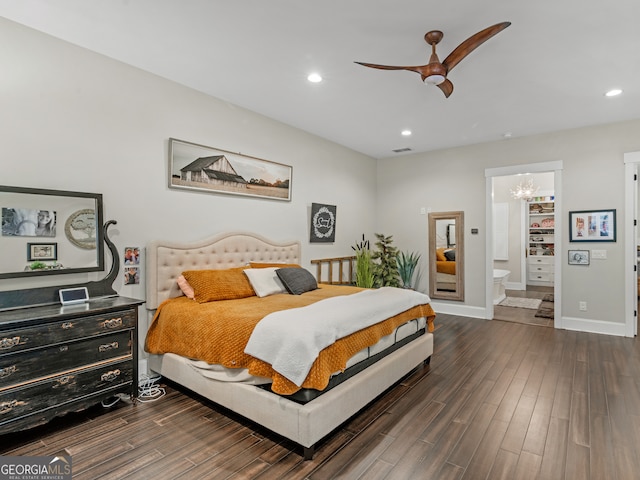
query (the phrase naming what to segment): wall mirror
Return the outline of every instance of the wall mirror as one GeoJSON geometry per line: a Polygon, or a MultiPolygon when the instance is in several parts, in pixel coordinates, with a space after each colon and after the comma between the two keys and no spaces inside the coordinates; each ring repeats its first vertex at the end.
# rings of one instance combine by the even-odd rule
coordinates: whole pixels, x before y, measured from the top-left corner
{"type": "Polygon", "coordinates": [[[464,301],[464,213],[460,211],[449,212],[429,213],[429,282],[430,290],[429,295],[434,299],[442,299],[464,301]]]}
{"type": "Polygon", "coordinates": [[[99,271],[104,270],[102,194],[16,187],[0,186],[0,208],[2,223],[2,229],[0,233],[0,279],[28,276],[47,275],[99,271]]]}

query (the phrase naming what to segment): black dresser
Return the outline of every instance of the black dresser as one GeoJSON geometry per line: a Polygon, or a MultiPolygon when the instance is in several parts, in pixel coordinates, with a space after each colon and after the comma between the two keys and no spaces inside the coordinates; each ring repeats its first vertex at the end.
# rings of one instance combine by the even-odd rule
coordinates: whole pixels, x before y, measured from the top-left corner
{"type": "Polygon", "coordinates": [[[132,399],[136,398],[138,387],[138,360],[137,345],[138,307],[143,301],[118,296],[90,300],[84,304],[67,306],[51,305],[0,311],[0,434],[31,428],[64,414],[81,410],[121,393],[129,394],[132,399]]]}

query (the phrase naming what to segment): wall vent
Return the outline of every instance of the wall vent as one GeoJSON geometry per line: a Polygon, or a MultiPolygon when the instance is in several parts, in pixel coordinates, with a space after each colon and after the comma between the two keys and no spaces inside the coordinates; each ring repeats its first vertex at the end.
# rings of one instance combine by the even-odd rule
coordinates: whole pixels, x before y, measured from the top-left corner
{"type": "Polygon", "coordinates": [[[403,148],[393,149],[392,152],[396,153],[400,153],[407,152],[411,151],[411,148],[405,147],[407,148],[403,148]]]}

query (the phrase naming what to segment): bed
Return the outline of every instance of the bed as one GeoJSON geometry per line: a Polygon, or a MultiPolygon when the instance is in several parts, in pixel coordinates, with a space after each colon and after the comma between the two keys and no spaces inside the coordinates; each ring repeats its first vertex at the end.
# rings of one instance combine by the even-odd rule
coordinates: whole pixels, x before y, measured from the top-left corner
{"type": "Polygon", "coordinates": [[[444,291],[456,291],[457,280],[456,273],[456,265],[455,256],[456,252],[455,248],[449,248],[441,247],[436,249],[436,289],[444,291]]]}
{"type": "MultiPolygon", "coordinates": [[[[275,242],[251,233],[228,233],[195,243],[153,242],[147,247],[147,308],[152,319],[145,347],[155,353],[149,353],[149,369],[274,432],[302,446],[305,460],[312,458],[317,443],[423,362],[429,362],[433,349],[433,309],[421,299],[419,304],[338,340],[320,352],[304,381],[293,381],[290,372],[274,371],[279,361],[270,362],[246,354],[224,359],[220,365],[212,361],[219,352],[209,353],[210,347],[204,355],[215,355],[204,359],[176,346],[183,328],[196,328],[182,336],[188,339],[205,336],[190,321],[183,326],[171,327],[175,322],[167,312],[185,310],[192,319],[193,300],[187,299],[177,281],[186,271],[190,279],[201,278],[203,271],[215,274],[249,266],[302,275],[300,242],[275,242]],[[363,348],[361,334],[379,329],[380,343],[363,348]],[[337,353],[350,356],[342,369],[332,362],[337,353]],[[160,340],[157,330],[173,329],[173,340],[160,340]],[[332,374],[323,376],[327,370],[332,374]]],[[[308,300],[312,296],[328,294],[330,300],[323,300],[323,310],[328,302],[347,302],[372,292],[343,286],[317,285],[317,289],[295,296],[287,292],[236,299],[245,312],[252,312],[260,305],[272,304],[273,316],[298,314],[305,307],[318,313],[320,303],[308,300]],[[290,306],[289,301],[302,302],[303,306],[290,306]],[[284,303],[286,312],[277,311],[284,303]]],[[[236,298],[201,303],[208,310],[234,304],[236,298]]],[[[256,331],[266,323],[266,317],[253,327],[256,331]]],[[[253,335],[245,348],[253,346],[253,335]]],[[[304,369],[295,373],[302,378],[304,369]]],[[[218,313],[208,313],[213,318],[218,313]]]]}

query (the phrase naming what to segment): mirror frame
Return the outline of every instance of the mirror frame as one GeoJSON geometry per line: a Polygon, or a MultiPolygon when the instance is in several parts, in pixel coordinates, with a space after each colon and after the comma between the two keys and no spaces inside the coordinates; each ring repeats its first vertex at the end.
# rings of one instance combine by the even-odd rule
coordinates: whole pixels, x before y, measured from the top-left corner
{"type": "Polygon", "coordinates": [[[428,219],[429,239],[429,294],[432,299],[440,299],[447,300],[464,301],[464,211],[451,211],[445,212],[429,213],[428,219]],[[455,220],[456,229],[455,234],[456,256],[456,292],[451,292],[436,289],[436,220],[455,220]]]}
{"type": "Polygon", "coordinates": [[[0,272],[0,279],[28,277],[33,276],[55,275],[99,271],[104,270],[104,241],[102,225],[103,225],[103,209],[102,194],[81,192],[20,187],[8,186],[0,185],[0,193],[14,193],[21,194],[46,195],[64,197],[89,198],[95,200],[96,218],[96,265],[88,267],[69,268],[46,270],[38,270],[11,272],[0,272]]]}

